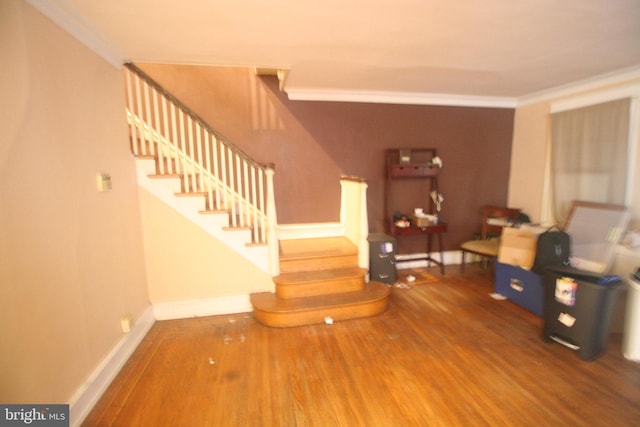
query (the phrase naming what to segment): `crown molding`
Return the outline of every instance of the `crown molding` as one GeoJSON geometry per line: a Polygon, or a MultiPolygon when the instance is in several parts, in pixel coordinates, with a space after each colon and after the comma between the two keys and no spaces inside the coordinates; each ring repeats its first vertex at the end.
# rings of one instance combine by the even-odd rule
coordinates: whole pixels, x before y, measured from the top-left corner
{"type": "MultiPolygon", "coordinates": [[[[529,104],[548,101],[581,93],[600,89],[607,86],[620,84],[640,78],[640,65],[580,81],[517,97],[502,97],[433,93],[423,93],[326,89],[302,88],[286,88],[286,72],[278,75],[281,87],[287,94],[290,100],[309,101],[357,102],[366,103],[403,104],[496,108],[514,108],[529,104]]],[[[74,8],[65,0],[26,0],[26,2],[43,14],[113,66],[119,69],[123,63],[130,62],[128,57],[90,23],[76,12],[74,8]]]]}
{"type": "Polygon", "coordinates": [[[303,88],[289,88],[285,86],[285,90],[290,100],[307,101],[359,102],[364,103],[402,104],[425,105],[454,106],[494,108],[516,108],[517,98],[462,95],[431,93],[420,93],[373,91],[357,91],[303,88]]]}
{"type": "Polygon", "coordinates": [[[75,12],[75,10],[68,4],[66,0],[26,0],[26,2],[47,17],[113,66],[119,69],[126,62],[124,54],[118,49],[103,35],[98,31],[87,21],[75,12]]]}
{"type": "Polygon", "coordinates": [[[550,107],[550,113],[555,113],[575,109],[625,98],[640,98],[640,78],[637,82],[625,84],[609,88],[601,89],[597,91],[592,91],[584,94],[561,98],[561,99],[549,101],[550,107]]]}
{"type": "Polygon", "coordinates": [[[551,88],[519,97],[500,97],[426,93],[332,90],[305,88],[289,88],[285,86],[285,90],[290,100],[378,103],[397,104],[432,105],[495,108],[513,108],[539,102],[543,102],[593,91],[600,90],[604,87],[621,85],[640,80],[640,66],[634,66],[613,72],[604,74],[591,78],[551,88]]]}
{"type": "Polygon", "coordinates": [[[623,85],[636,86],[640,77],[640,65],[627,68],[609,73],[604,74],[591,78],[574,82],[566,85],[559,86],[542,91],[534,93],[518,98],[517,107],[540,102],[548,102],[567,97],[573,97],[581,93],[586,94],[590,92],[598,91],[615,86],[623,85]]]}

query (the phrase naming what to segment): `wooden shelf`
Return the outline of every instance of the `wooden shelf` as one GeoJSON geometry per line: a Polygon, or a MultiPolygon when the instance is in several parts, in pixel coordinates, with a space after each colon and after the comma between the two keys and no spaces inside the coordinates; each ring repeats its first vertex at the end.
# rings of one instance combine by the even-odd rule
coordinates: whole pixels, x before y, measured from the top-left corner
{"type": "Polygon", "coordinates": [[[415,163],[413,164],[389,164],[387,172],[387,176],[391,179],[398,178],[424,178],[437,176],[440,169],[435,165],[420,163],[415,163]]]}
{"type": "MultiPolygon", "coordinates": [[[[397,188],[402,186],[398,184],[392,186],[392,182],[396,180],[400,181],[408,179],[416,180],[423,179],[428,188],[427,199],[429,213],[433,214],[434,205],[429,198],[432,191],[438,192],[438,176],[441,168],[432,161],[437,157],[435,148],[403,148],[401,149],[388,149],[386,155],[386,176],[384,206],[389,232],[393,237],[398,237],[416,235],[425,235],[427,240],[427,255],[423,259],[439,265],[444,275],[442,235],[447,231],[446,223],[440,222],[420,227],[413,224],[409,227],[397,227],[394,222],[393,214],[390,210],[398,207],[389,202],[397,188]],[[431,257],[433,234],[437,237],[438,250],[440,254],[440,261],[431,257]]],[[[402,214],[411,217],[412,212],[402,212],[402,214]]]]}

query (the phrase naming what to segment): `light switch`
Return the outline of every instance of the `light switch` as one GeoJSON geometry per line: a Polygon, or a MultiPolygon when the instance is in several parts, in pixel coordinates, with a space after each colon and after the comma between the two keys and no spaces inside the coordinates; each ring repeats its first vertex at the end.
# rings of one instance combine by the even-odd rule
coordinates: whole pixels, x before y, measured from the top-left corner
{"type": "Polygon", "coordinates": [[[99,192],[111,191],[112,187],[112,182],[111,178],[109,174],[99,173],[101,174],[97,174],[97,188],[99,192]]]}

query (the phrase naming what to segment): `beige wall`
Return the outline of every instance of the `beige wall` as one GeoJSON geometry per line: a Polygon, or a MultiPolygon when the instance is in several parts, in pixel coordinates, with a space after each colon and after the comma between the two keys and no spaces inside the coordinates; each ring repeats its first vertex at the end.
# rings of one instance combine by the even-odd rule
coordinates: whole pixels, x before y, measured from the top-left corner
{"type": "Polygon", "coordinates": [[[508,197],[508,206],[520,208],[531,217],[532,221],[538,222],[542,220],[543,200],[543,187],[546,168],[548,120],[547,119],[549,107],[546,102],[521,107],[516,110],[514,121],[514,131],[508,197]]]}
{"type": "MultiPolygon", "coordinates": [[[[508,202],[510,206],[519,207],[531,216],[533,221],[551,221],[545,202],[545,189],[546,160],[549,148],[549,116],[552,106],[562,102],[566,105],[575,104],[577,108],[581,105],[608,101],[617,97],[630,96],[640,97],[640,79],[636,76],[614,82],[603,80],[600,85],[592,84],[582,87],[576,86],[575,91],[564,90],[561,95],[550,96],[546,99],[525,104],[517,108],[515,115],[508,202]]],[[[640,136],[635,128],[636,149],[632,162],[632,195],[628,205],[632,213],[631,229],[640,231],[640,136]]],[[[640,107],[634,111],[636,116],[640,115],[640,107]]]]}
{"type": "Polygon", "coordinates": [[[245,295],[251,292],[272,290],[273,286],[272,278],[250,262],[227,247],[151,194],[140,188],[140,201],[144,233],[145,258],[148,274],[148,285],[150,298],[153,303],[169,302],[210,298],[224,296],[245,295]]]}
{"type": "Polygon", "coordinates": [[[136,180],[133,161],[128,152],[121,73],[21,0],[1,0],[0,5],[0,197],[0,324],[2,328],[0,350],[0,403],[66,403],[122,337],[120,318],[126,314],[138,318],[149,305],[147,292],[136,180]],[[104,194],[96,191],[96,175],[99,171],[112,174],[113,190],[104,194]]]}

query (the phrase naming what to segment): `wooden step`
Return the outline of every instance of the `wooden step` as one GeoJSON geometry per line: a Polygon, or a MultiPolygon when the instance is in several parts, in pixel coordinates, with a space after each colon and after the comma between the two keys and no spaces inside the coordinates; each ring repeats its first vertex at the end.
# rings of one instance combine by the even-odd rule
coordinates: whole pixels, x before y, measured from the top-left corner
{"type": "Polygon", "coordinates": [[[256,319],[267,326],[280,327],[297,326],[325,322],[325,318],[329,317],[336,321],[377,315],[386,309],[390,291],[386,284],[379,282],[364,283],[367,270],[358,266],[358,251],[356,246],[345,237],[332,237],[328,238],[280,240],[280,275],[274,278],[276,293],[267,292],[252,294],[250,298],[256,319]]]}
{"type": "Polygon", "coordinates": [[[264,325],[275,327],[287,327],[323,323],[328,316],[335,321],[374,316],[385,311],[388,305],[388,297],[391,291],[384,283],[372,281],[366,285],[363,290],[357,291],[299,298],[278,298],[275,293],[265,292],[252,294],[250,299],[253,306],[255,318],[264,325]]]}
{"type": "Polygon", "coordinates": [[[182,175],[178,173],[165,173],[163,174],[150,174],[147,176],[151,179],[181,179],[182,175]]]}
{"type": "Polygon", "coordinates": [[[337,293],[357,291],[364,289],[367,269],[355,267],[349,267],[346,268],[288,273],[281,274],[273,279],[276,285],[276,295],[280,298],[295,298],[337,293]]]}
{"type": "Polygon", "coordinates": [[[354,267],[358,265],[358,251],[356,246],[345,237],[330,237],[326,238],[281,240],[279,243],[280,247],[280,273],[288,273],[354,267]]]}
{"type": "MultiPolygon", "coordinates": [[[[200,190],[201,186],[199,184],[199,177],[179,172],[165,172],[163,173],[157,173],[148,175],[149,178],[154,179],[180,179],[181,191],[175,194],[178,196],[192,195],[207,196],[209,192],[200,190]]],[[[156,171],[160,170],[156,164],[156,171]]]]}

